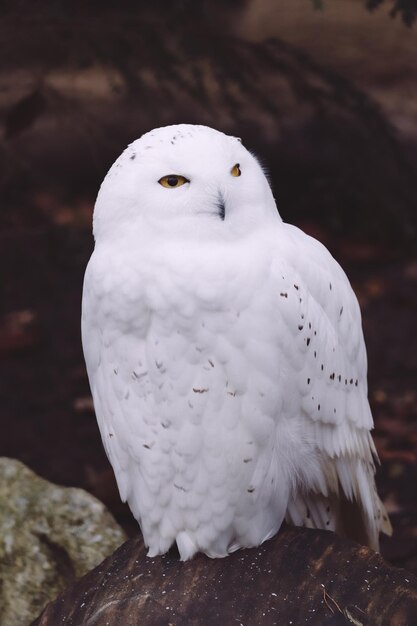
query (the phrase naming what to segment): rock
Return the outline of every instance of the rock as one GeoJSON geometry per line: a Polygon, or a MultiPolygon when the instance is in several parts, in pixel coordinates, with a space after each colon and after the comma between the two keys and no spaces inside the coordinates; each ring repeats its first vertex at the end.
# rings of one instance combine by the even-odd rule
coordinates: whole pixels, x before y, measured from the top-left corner
{"type": "Polygon", "coordinates": [[[284,528],[278,535],[258,548],[238,551],[226,558],[213,560],[198,554],[193,560],[182,563],[174,551],[162,557],[148,558],[140,537],[131,539],[91,572],[75,583],[48,606],[32,626],[138,626],[211,626],[215,624],[250,626],[288,625],[333,626],[341,625],[372,626],[411,626],[417,623],[417,577],[386,563],[380,555],[367,548],[329,532],[297,528],[284,528]]]}
{"type": "Polygon", "coordinates": [[[102,561],[104,557],[112,553],[126,538],[123,532],[103,505],[91,495],[80,489],[59,487],[43,480],[17,460],[0,457],[0,626],[25,626],[38,615],[45,604],[77,577],[81,576],[102,561]]]}

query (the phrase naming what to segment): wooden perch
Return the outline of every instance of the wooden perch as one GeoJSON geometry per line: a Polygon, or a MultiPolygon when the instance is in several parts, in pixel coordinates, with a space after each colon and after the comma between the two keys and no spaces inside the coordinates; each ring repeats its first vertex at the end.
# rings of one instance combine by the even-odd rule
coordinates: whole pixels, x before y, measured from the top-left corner
{"type": "Polygon", "coordinates": [[[202,554],[183,564],[174,551],[162,557],[148,558],[141,537],[130,539],[100,565],[76,582],[49,604],[32,626],[70,625],[75,626],[126,626],[149,625],[155,626],[230,625],[301,625],[412,626],[417,624],[417,578],[403,570],[392,567],[378,554],[367,548],[329,532],[286,527],[274,538],[256,549],[239,550],[227,558],[211,560],[202,554]]]}

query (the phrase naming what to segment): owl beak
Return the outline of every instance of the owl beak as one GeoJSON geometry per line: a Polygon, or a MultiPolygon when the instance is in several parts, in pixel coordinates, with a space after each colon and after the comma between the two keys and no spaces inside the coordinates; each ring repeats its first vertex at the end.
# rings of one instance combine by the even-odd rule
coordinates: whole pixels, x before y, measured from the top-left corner
{"type": "Polygon", "coordinates": [[[224,221],[225,217],[225,203],[224,198],[222,192],[219,192],[218,198],[217,201],[218,214],[220,218],[224,221]]]}

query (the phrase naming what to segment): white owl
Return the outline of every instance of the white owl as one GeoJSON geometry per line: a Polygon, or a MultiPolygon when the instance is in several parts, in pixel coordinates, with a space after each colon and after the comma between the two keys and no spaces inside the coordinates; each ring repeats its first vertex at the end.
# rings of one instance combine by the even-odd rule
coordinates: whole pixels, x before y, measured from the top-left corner
{"type": "Polygon", "coordinates": [[[82,318],[83,345],[94,404],[104,446],[114,470],[122,499],[127,501],[142,530],[149,556],[165,553],[175,541],[183,561],[199,551],[220,558],[239,548],[259,545],[277,532],[284,519],[293,524],[333,530],[356,537],[377,549],[380,530],[390,533],[390,524],[375,488],[374,446],[370,433],[373,423],[367,397],[367,364],[358,303],[344,272],[323,245],[280,219],[269,184],[256,158],[237,139],[203,126],[179,125],[152,130],[130,145],[113,165],[100,188],[94,212],[95,249],[85,275],[82,318]]]}

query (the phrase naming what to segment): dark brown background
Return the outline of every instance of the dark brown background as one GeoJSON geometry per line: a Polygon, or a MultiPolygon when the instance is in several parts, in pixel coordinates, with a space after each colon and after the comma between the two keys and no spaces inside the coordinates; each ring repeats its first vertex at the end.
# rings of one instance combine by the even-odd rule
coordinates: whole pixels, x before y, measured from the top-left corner
{"type": "Polygon", "coordinates": [[[136,531],[128,512],[119,502],[111,472],[99,440],[82,357],[79,324],[83,272],[92,249],[91,216],[96,191],[109,166],[126,144],[150,128],[176,122],[204,123],[239,136],[266,164],[283,218],[298,225],[324,242],[346,269],[361,303],[369,355],[370,398],[376,422],[375,436],[382,463],[377,480],[394,525],[394,537],[383,544],[383,553],[393,562],[417,572],[417,396],[416,383],[417,361],[417,92],[415,3],[410,1],[310,0],[161,1],[123,3],[117,10],[108,2],[36,2],[3,2],[0,24],[0,192],[0,279],[1,425],[0,454],[19,458],[42,475],[58,483],[85,487],[104,501],[129,531],[136,531]]]}

